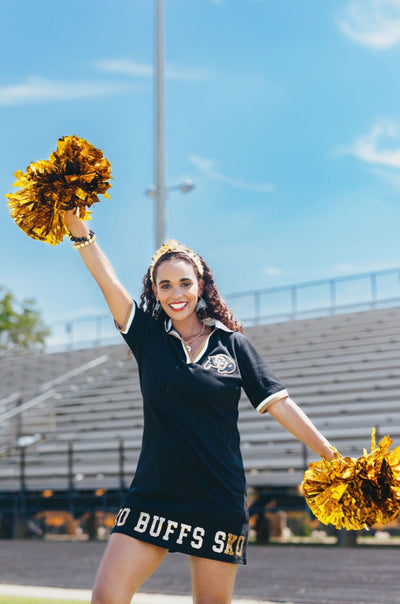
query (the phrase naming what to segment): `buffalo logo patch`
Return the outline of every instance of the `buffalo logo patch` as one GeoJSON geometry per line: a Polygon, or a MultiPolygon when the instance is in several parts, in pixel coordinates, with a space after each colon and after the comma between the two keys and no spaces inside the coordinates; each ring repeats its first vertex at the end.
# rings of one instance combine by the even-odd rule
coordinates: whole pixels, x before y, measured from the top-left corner
{"type": "Polygon", "coordinates": [[[232,358],[227,355],[223,354],[216,354],[218,355],[209,356],[207,360],[204,365],[204,368],[208,370],[213,368],[216,369],[219,374],[229,374],[233,373],[236,369],[236,363],[232,358]]]}

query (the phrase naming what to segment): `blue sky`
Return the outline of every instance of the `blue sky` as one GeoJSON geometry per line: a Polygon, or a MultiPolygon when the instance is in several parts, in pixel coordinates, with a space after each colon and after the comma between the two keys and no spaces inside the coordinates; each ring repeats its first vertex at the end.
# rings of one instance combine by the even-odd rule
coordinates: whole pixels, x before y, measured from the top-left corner
{"type": "MultiPolygon", "coordinates": [[[[167,161],[167,181],[170,186],[191,178],[196,190],[186,195],[171,191],[167,201],[167,235],[182,241],[200,252],[212,267],[223,294],[398,266],[400,204],[400,0],[343,0],[333,3],[316,0],[165,0],[167,161]]],[[[60,136],[77,134],[101,149],[112,164],[113,182],[110,200],[103,199],[95,208],[92,226],[124,285],[136,297],[154,247],[154,207],[144,192],[154,181],[154,121],[153,116],[154,4],[153,0],[70,0],[66,2],[16,0],[2,4],[0,95],[1,153],[0,178],[2,193],[11,192],[14,172],[50,155],[60,136]]],[[[30,239],[11,221],[5,201],[0,210],[0,282],[20,299],[34,296],[48,323],[105,311],[103,300],[67,239],[56,248],[30,239]]]]}

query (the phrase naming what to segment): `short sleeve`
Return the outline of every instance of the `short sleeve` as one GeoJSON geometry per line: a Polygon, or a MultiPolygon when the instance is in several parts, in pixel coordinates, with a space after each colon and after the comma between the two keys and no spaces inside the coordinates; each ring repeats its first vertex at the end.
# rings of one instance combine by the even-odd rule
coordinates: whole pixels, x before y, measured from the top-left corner
{"type": "Polygon", "coordinates": [[[143,348],[147,341],[147,336],[151,327],[152,317],[137,306],[136,302],[134,301],[133,307],[124,330],[119,330],[124,339],[133,353],[137,361],[139,362],[143,348]]]}
{"type": "Polygon", "coordinates": [[[136,311],[136,304],[133,300],[132,302],[133,302],[131,310],[126,323],[125,327],[123,328],[114,320],[115,325],[118,330],[121,334],[126,335],[128,332],[133,321],[136,311]]]}
{"type": "Polygon", "coordinates": [[[262,414],[268,411],[268,408],[275,402],[280,399],[288,396],[288,392],[280,380],[276,377],[248,339],[241,334],[236,334],[239,336],[237,346],[236,355],[240,370],[243,388],[253,407],[262,414]]]}

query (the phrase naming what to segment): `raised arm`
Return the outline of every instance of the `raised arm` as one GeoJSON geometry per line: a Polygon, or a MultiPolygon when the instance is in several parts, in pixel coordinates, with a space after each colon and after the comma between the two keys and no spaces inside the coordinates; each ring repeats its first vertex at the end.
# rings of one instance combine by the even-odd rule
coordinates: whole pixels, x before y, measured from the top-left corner
{"type": "Polygon", "coordinates": [[[268,408],[268,412],[287,430],[309,447],[309,448],[322,457],[324,457],[329,461],[335,457],[335,453],[333,448],[327,440],[317,429],[305,413],[297,406],[295,402],[288,397],[285,397],[275,402],[268,408]]]}
{"type": "MultiPolygon", "coordinates": [[[[119,281],[111,264],[95,241],[89,245],[79,248],[79,252],[83,260],[89,271],[99,286],[104,296],[113,317],[120,328],[124,328],[131,312],[133,302],[127,291],[119,281]]],[[[86,223],[80,220],[74,210],[66,212],[65,220],[70,233],[75,237],[86,237],[90,233],[86,223]]]]}

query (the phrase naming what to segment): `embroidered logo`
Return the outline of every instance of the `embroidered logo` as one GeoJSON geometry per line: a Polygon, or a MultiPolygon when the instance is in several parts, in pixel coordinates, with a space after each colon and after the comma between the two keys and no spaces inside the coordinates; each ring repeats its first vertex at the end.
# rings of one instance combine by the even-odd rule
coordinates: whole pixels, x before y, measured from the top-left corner
{"type": "Polygon", "coordinates": [[[219,374],[229,374],[233,373],[236,369],[236,363],[232,358],[227,355],[223,354],[216,354],[218,355],[209,356],[203,367],[208,370],[212,368],[216,369],[219,374]]]}

